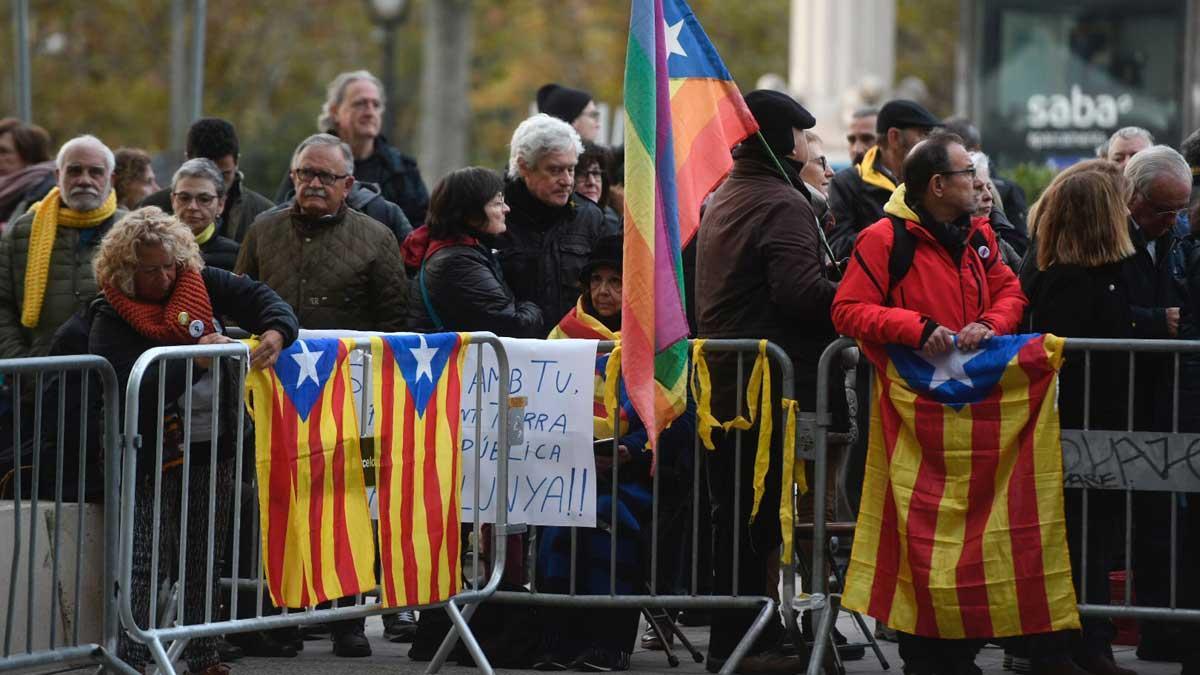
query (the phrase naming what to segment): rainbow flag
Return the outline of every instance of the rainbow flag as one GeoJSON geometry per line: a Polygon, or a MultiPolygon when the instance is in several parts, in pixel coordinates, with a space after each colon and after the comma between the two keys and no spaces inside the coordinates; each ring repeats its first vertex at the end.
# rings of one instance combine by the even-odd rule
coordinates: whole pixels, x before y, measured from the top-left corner
{"type": "Polygon", "coordinates": [[[272,370],[250,370],[247,383],[255,425],[261,541],[266,579],[273,603],[279,607],[304,607],[366,591],[375,587],[373,535],[363,476],[357,416],[351,393],[348,355],[354,343],[335,339],[300,339],[282,351],[272,370]]]}
{"type": "Polygon", "coordinates": [[[698,229],[701,202],[732,167],[731,148],[758,129],[729,73],[685,0],[633,0],[624,87],[626,115],[625,222],[623,277],[623,376],[634,407],[645,424],[653,446],[659,433],[686,407],[687,327],[684,305],[681,250],[698,229]]]}
{"type": "Polygon", "coordinates": [[[1056,388],[1064,341],[1050,334],[994,337],[982,349],[930,357],[904,347],[861,344],[862,350],[876,368],[876,398],[872,403],[865,485],[843,600],[844,606],[870,615],[899,630],[921,636],[947,638],[991,638],[1079,628],[1064,522],[1060,435],[1056,388]]]}
{"type": "Polygon", "coordinates": [[[408,334],[371,337],[375,419],[376,479],[379,513],[379,545],[382,575],[382,603],[389,607],[422,605],[449,600],[461,587],[459,486],[461,481],[460,410],[462,363],[466,353],[467,338],[453,332],[427,335],[408,334]]]}

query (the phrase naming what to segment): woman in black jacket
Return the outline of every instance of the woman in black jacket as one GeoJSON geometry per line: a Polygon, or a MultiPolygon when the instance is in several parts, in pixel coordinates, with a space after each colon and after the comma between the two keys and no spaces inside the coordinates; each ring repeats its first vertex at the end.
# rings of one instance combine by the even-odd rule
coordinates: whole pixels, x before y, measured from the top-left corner
{"type": "MultiPolygon", "coordinates": [[[[185,624],[204,622],[209,532],[209,494],[216,496],[211,531],[215,559],[220,559],[228,532],[238,417],[244,415],[235,362],[224,359],[218,381],[207,360],[197,358],[189,381],[184,360],[169,361],[165,371],[163,416],[156,415],[160,368],[152,367],[143,380],[138,433],[144,438],[136,469],[132,593],[134,618],[143,626],[149,615],[149,589],[161,580],[150,579],[155,485],[160,478],[162,504],[159,519],[159,575],[165,577],[178,569],[178,558],[186,559],[186,581],[178,602],[183,603],[185,624]],[[186,551],[178,551],[184,457],[189,457],[186,551]],[[184,393],[190,389],[192,397],[188,456],[183,445],[184,393]],[[219,400],[220,419],[209,417],[214,396],[219,400]],[[160,463],[155,455],[161,428],[163,455],[160,463]],[[210,491],[210,470],[214,462],[216,480],[210,491]],[[217,450],[214,458],[209,451],[215,436],[217,450]]],[[[194,235],[184,223],[152,206],[130,213],[107,233],[93,263],[103,298],[96,306],[89,336],[89,352],[105,357],[116,371],[123,392],[135,362],[146,350],[163,345],[213,344],[233,341],[221,333],[227,321],[260,336],[260,344],[251,354],[251,367],[271,367],[284,347],[294,341],[299,327],[291,308],[265,284],[204,265],[194,235]]],[[[183,654],[192,673],[221,673],[229,670],[219,662],[215,638],[191,639],[183,654]]],[[[138,669],[149,659],[148,650],[122,634],[121,657],[138,669]]]]}
{"type": "MultiPolygon", "coordinates": [[[[1117,165],[1100,159],[1077,164],[1058,175],[1031,210],[1030,229],[1037,242],[1036,272],[1022,281],[1029,300],[1028,315],[1031,330],[1065,337],[1132,338],[1129,296],[1121,274],[1122,261],[1135,253],[1127,225],[1130,187],[1117,165]]],[[[1127,423],[1128,356],[1119,352],[1092,352],[1089,406],[1085,412],[1085,360],[1081,351],[1069,353],[1060,372],[1059,410],[1062,429],[1124,429],[1127,423]]],[[[1087,603],[1108,603],[1108,547],[1124,520],[1119,503],[1096,491],[1089,495],[1088,531],[1087,603]]],[[[1076,664],[1092,674],[1127,675],[1133,672],[1119,667],[1112,660],[1111,643],[1116,631],[1107,619],[1082,617],[1082,639],[1071,647],[1076,664]]],[[[1068,534],[1078,599],[1084,600],[1080,592],[1081,496],[1078,490],[1067,490],[1065,503],[1068,534]]]]}
{"type": "Polygon", "coordinates": [[[486,242],[506,230],[505,218],[510,208],[505,204],[502,179],[493,171],[476,166],[453,171],[435,187],[431,197],[428,222],[409,237],[402,248],[406,265],[415,277],[409,305],[414,311],[414,329],[425,331],[490,331],[502,336],[533,338],[544,337],[542,312],[534,302],[518,302],[506,283],[498,260],[486,242]]]}

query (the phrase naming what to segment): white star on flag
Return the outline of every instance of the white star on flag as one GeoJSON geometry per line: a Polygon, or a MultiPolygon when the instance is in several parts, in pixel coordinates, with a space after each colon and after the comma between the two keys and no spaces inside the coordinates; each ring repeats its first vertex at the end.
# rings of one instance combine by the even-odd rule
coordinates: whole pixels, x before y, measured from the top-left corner
{"type": "Polygon", "coordinates": [[[676,24],[672,25],[668,24],[664,21],[665,31],[668,49],[668,59],[671,54],[676,54],[684,57],[688,56],[680,42],[679,37],[684,25],[684,20],[680,19],[676,24]]]}
{"type": "Polygon", "coordinates": [[[291,356],[297,363],[299,367],[298,377],[296,387],[301,386],[306,380],[311,379],[316,385],[320,384],[316,369],[316,365],[318,361],[323,354],[323,351],[310,351],[305,341],[301,340],[299,342],[301,353],[293,353],[291,356]]]}
{"type": "Polygon", "coordinates": [[[416,361],[416,371],[415,380],[418,381],[423,377],[427,377],[432,383],[432,361],[439,349],[428,347],[423,334],[419,335],[420,347],[409,348],[416,361]]]}
{"type": "Polygon", "coordinates": [[[965,370],[965,365],[974,358],[984,352],[980,350],[967,353],[962,352],[957,349],[953,349],[948,352],[934,356],[929,356],[920,351],[914,352],[935,369],[928,388],[932,391],[950,381],[956,381],[972,389],[976,386],[965,370]]]}

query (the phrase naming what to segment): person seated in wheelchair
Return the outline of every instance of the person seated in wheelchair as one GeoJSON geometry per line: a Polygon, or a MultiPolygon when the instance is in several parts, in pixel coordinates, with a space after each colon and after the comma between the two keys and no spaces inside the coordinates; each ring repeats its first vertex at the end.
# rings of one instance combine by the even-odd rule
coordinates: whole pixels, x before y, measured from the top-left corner
{"type": "MultiPolygon", "coordinates": [[[[617,409],[611,417],[603,402],[609,353],[597,356],[594,445],[597,477],[597,528],[577,530],[575,558],[575,594],[608,595],[614,586],[618,595],[649,594],[653,499],[653,472],[657,472],[659,485],[658,566],[656,589],[659,594],[677,591],[680,547],[667,544],[669,534],[682,535],[691,488],[695,407],[689,399],[685,412],[660,434],[657,467],[648,444],[648,433],[632,405],[623,384],[617,394],[617,409]],[[610,579],[612,545],[610,537],[616,531],[616,579],[610,579]],[[616,523],[612,518],[614,498],[616,502],[616,523]]],[[[572,667],[587,671],[628,670],[640,618],[640,610],[580,608],[550,609],[546,614],[542,654],[534,665],[537,670],[565,670],[572,667]]],[[[550,333],[549,339],[575,339],[620,340],[622,237],[614,236],[600,239],[581,273],[580,284],[583,291],[577,304],[550,333]]],[[[543,527],[539,533],[536,570],[538,591],[552,593],[571,593],[571,530],[565,527],[543,527]]]]}

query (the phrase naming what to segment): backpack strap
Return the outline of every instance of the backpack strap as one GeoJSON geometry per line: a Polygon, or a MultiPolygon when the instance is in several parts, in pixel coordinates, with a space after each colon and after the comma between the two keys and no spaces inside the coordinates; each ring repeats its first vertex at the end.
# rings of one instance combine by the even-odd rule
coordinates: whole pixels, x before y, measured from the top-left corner
{"type": "Polygon", "coordinates": [[[890,305],[891,293],[912,267],[915,252],[916,238],[908,229],[904,219],[894,216],[888,215],[893,227],[893,242],[889,257],[888,270],[889,276],[887,288],[885,294],[885,299],[890,305]]]}
{"type": "Polygon", "coordinates": [[[434,308],[426,288],[424,273],[425,267],[425,262],[423,259],[418,276],[418,282],[425,308],[436,330],[439,331],[444,331],[444,325],[439,316],[434,308]]]}

